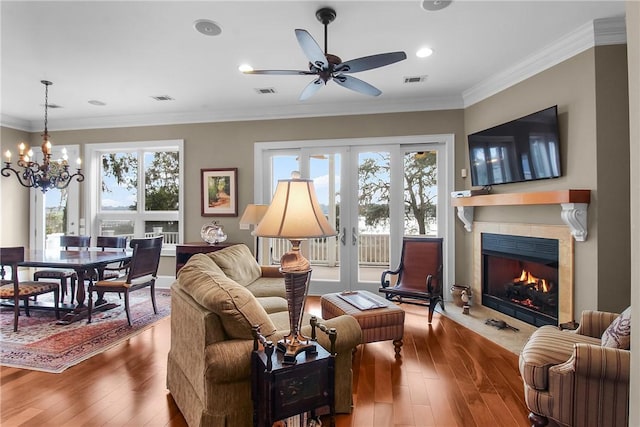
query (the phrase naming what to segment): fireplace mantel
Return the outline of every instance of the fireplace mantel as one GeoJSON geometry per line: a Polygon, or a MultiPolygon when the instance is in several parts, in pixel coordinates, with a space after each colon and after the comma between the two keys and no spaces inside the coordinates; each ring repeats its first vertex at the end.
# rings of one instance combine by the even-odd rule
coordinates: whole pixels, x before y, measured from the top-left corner
{"type": "Polygon", "coordinates": [[[576,241],[585,241],[587,236],[587,209],[590,202],[590,190],[575,190],[563,190],[525,193],[492,194],[458,198],[452,198],[451,203],[457,210],[458,218],[464,223],[466,231],[471,232],[473,228],[474,212],[474,207],[521,205],[562,205],[561,218],[570,229],[572,235],[576,241]]]}

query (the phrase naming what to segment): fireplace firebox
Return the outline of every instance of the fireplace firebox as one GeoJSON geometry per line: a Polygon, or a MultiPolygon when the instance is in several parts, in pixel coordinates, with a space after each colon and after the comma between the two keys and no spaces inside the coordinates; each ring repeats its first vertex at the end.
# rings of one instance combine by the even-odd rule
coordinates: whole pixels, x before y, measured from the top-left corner
{"type": "Polygon", "coordinates": [[[482,273],[482,304],[488,307],[535,326],[558,325],[558,291],[560,285],[558,271],[558,240],[551,239],[498,234],[482,233],[481,237],[482,273]]]}

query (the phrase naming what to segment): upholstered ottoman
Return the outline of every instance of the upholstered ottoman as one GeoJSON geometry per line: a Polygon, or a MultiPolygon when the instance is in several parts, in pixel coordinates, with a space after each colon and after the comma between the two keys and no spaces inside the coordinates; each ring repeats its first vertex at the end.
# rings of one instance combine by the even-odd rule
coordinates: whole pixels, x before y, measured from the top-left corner
{"type": "Polygon", "coordinates": [[[321,301],[322,319],[328,319],[345,314],[353,316],[358,322],[362,330],[362,342],[366,343],[380,341],[393,340],[396,355],[399,357],[403,341],[405,311],[395,304],[379,296],[367,291],[357,291],[353,293],[334,293],[323,295],[321,301]]]}

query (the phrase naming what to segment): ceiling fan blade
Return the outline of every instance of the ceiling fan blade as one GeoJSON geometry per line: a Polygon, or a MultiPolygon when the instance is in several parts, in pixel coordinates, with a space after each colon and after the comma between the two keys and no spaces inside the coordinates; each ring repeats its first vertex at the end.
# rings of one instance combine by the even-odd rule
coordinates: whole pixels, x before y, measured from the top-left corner
{"type": "Polygon", "coordinates": [[[370,84],[363,81],[354,77],[342,75],[337,75],[333,79],[336,83],[344,87],[357,92],[368,95],[373,96],[379,96],[382,92],[378,89],[370,84]]]}
{"type": "Polygon", "coordinates": [[[373,55],[350,60],[336,66],[335,71],[345,73],[354,73],[368,70],[392,64],[406,59],[407,57],[405,52],[400,51],[398,52],[393,52],[373,55]]]}
{"type": "Polygon", "coordinates": [[[250,71],[243,71],[244,74],[252,74],[273,75],[315,75],[315,72],[300,70],[254,70],[250,71]]]}
{"type": "Polygon", "coordinates": [[[320,78],[317,78],[305,87],[305,88],[302,92],[299,98],[300,101],[303,101],[309,98],[313,95],[324,85],[324,81],[320,78]]]}
{"type": "Polygon", "coordinates": [[[320,47],[310,34],[306,30],[300,29],[295,29],[296,37],[301,48],[311,63],[322,69],[326,69],[329,65],[324,53],[320,47]]]}

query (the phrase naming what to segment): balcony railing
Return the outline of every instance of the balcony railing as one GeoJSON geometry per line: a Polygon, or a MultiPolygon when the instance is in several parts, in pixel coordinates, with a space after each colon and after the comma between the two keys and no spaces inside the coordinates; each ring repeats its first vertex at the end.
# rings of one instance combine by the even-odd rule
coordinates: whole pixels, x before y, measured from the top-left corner
{"type": "MultiPolygon", "coordinates": [[[[389,244],[390,238],[388,234],[360,234],[358,237],[358,257],[360,265],[383,266],[389,266],[389,244]]],[[[322,265],[333,266],[338,265],[340,257],[340,243],[338,237],[311,239],[302,243],[302,250],[306,258],[308,258],[312,265],[322,265]]],[[[290,246],[289,240],[281,239],[272,239],[271,263],[277,264],[283,254],[289,250],[290,246]]]]}

